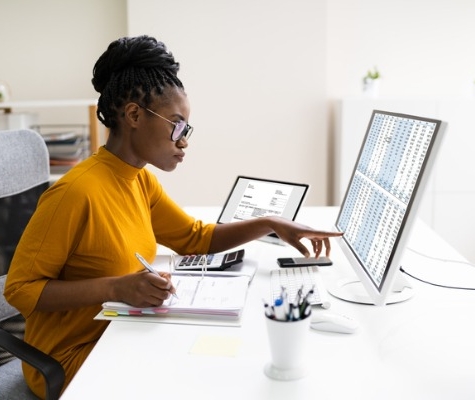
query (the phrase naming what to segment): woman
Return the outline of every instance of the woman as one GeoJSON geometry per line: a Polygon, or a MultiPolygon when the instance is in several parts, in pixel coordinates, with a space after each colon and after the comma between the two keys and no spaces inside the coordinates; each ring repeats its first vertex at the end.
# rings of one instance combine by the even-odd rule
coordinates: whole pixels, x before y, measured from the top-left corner
{"type": "MultiPolygon", "coordinates": [[[[168,197],[154,175],[143,167],[148,163],[164,171],[173,171],[183,160],[192,129],[188,122],[190,107],[183,85],[177,76],[179,65],[163,44],[148,36],[133,37],[113,41],[95,64],[92,82],[99,96],[97,116],[110,131],[106,145],[70,171],[44,194],[18,246],[8,274],[5,296],[26,318],[25,340],[58,360],[64,367],[68,384],[106,328],[108,322],[92,320],[105,301],[120,301],[142,307],[160,305],[174,290],[167,274],[156,275],[148,273],[134,256],[137,251],[150,261],[155,258],[157,242],[181,254],[217,253],[229,249],[273,232],[308,257],[309,251],[299,240],[309,238],[316,256],[326,247],[327,255],[330,249],[329,237],[340,234],[318,231],[284,219],[268,217],[228,224],[204,224],[189,216],[168,197]]],[[[24,373],[30,387],[39,396],[43,396],[43,378],[32,368],[24,365],[24,373]]]]}

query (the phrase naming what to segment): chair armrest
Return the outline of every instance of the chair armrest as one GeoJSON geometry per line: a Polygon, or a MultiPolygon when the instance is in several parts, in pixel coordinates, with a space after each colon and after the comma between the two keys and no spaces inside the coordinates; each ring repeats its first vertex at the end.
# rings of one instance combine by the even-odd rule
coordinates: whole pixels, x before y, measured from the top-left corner
{"type": "Polygon", "coordinates": [[[43,375],[46,385],[46,399],[58,399],[64,384],[65,376],[64,370],[60,363],[50,356],[46,354],[20,339],[7,332],[0,328],[0,347],[4,349],[36,369],[43,375]]]}

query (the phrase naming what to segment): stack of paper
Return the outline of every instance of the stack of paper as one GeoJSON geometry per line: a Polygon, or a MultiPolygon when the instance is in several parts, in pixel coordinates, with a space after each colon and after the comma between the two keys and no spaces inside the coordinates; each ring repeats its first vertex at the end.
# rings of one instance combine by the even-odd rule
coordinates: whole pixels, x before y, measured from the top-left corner
{"type": "Polygon", "coordinates": [[[224,319],[238,319],[244,307],[250,278],[246,276],[203,276],[194,276],[172,275],[172,281],[176,290],[177,298],[170,296],[160,307],[140,308],[133,307],[125,303],[115,302],[107,302],[103,304],[102,316],[109,319],[119,316],[131,316],[178,317],[224,319]]]}
{"type": "Polygon", "coordinates": [[[70,124],[66,125],[46,125],[35,125],[31,127],[41,134],[47,146],[50,158],[50,169],[52,173],[64,173],[79,162],[87,157],[90,151],[90,145],[87,132],[87,126],[70,124]]]}

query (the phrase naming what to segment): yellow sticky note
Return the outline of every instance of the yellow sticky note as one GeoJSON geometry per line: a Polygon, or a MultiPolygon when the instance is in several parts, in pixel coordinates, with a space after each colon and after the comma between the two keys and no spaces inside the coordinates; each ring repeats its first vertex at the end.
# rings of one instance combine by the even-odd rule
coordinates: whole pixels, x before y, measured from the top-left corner
{"type": "Polygon", "coordinates": [[[223,336],[217,336],[203,335],[198,337],[194,344],[190,350],[190,354],[203,355],[233,357],[237,355],[241,341],[239,338],[223,336]]]}
{"type": "Polygon", "coordinates": [[[104,312],[103,310],[103,315],[106,316],[118,316],[118,313],[115,311],[109,311],[105,310],[104,312]]]}

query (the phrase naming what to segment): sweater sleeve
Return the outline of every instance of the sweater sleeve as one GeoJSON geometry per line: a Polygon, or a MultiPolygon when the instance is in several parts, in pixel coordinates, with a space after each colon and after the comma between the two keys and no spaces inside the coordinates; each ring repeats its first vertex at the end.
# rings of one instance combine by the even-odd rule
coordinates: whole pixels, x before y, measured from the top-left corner
{"type": "Polygon", "coordinates": [[[201,221],[196,219],[189,215],[169,197],[155,177],[149,172],[146,177],[151,193],[150,197],[151,216],[154,233],[157,243],[165,246],[180,254],[200,254],[207,253],[209,249],[212,237],[216,224],[206,224],[201,221]]]}
{"type": "Polygon", "coordinates": [[[8,301],[26,317],[32,313],[47,282],[51,279],[58,279],[69,255],[76,245],[82,231],[87,204],[81,204],[80,200],[67,191],[62,191],[60,185],[46,191],[40,199],[37,209],[30,220],[15,251],[8,274],[4,294],[8,301]]]}

